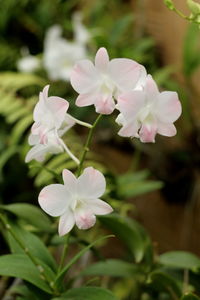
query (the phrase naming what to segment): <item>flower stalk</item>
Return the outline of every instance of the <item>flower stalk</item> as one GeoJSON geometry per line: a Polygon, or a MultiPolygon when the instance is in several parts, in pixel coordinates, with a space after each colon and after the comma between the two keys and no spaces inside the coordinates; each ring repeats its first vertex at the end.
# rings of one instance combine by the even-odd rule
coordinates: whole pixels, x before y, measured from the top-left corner
{"type": "Polygon", "coordinates": [[[89,152],[89,149],[90,145],[93,135],[95,129],[98,123],[102,117],[102,114],[99,114],[97,118],[90,129],[88,135],[86,142],[84,146],[84,148],[80,159],[80,163],[77,171],[77,176],[80,176],[83,166],[83,165],[87,152],[89,152]]]}

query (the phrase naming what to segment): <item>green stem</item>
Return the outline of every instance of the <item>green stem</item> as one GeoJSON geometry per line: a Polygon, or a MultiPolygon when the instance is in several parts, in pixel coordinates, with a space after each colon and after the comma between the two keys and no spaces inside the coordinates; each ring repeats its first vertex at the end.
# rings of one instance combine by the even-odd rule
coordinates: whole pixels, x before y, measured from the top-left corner
{"type": "Polygon", "coordinates": [[[92,138],[94,131],[95,128],[99,121],[102,117],[102,115],[100,114],[95,121],[89,131],[87,139],[85,144],[84,147],[80,160],[80,162],[77,172],[77,176],[80,176],[82,169],[83,165],[87,152],[89,152],[89,149],[92,138]]]}
{"type": "Polygon", "coordinates": [[[54,292],[56,292],[53,287],[52,284],[53,282],[49,279],[45,273],[45,271],[43,267],[39,264],[36,258],[32,255],[30,251],[19,238],[13,230],[8,222],[5,217],[1,214],[0,215],[0,219],[2,222],[4,226],[12,236],[22,249],[24,252],[29,258],[36,267],[40,274],[42,280],[43,280],[49,285],[50,289],[54,292]]]}
{"type": "Polygon", "coordinates": [[[66,237],[66,241],[63,247],[63,249],[60,262],[58,269],[58,273],[60,272],[64,264],[64,261],[67,253],[69,240],[69,233],[66,237]]]}

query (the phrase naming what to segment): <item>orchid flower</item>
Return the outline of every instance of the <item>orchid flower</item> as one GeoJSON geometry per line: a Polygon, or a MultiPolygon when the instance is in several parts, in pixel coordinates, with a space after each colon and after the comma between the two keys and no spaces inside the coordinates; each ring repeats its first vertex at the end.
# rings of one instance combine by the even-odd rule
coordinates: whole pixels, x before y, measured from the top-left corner
{"type": "Polygon", "coordinates": [[[83,45],[87,44],[90,40],[91,39],[91,35],[90,31],[86,28],[82,22],[82,14],[79,12],[75,12],[72,17],[72,23],[74,34],[74,42],[78,44],[78,43],[83,45]]]}
{"type": "Polygon", "coordinates": [[[41,207],[46,213],[54,217],[60,217],[59,224],[59,235],[62,236],[68,233],[73,227],[76,224],[79,229],[87,229],[93,226],[96,221],[95,215],[104,215],[112,212],[111,206],[99,198],[104,194],[106,186],[105,178],[101,172],[91,167],[87,167],[77,179],[70,170],[64,169],[62,173],[64,184],[52,184],[45,187],[40,192],[38,200],[41,207]]]}
{"type": "Polygon", "coordinates": [[[40,92],[39,101],[36,105],[33,114],[34,123],[31,129],[31,134],[29,137],[29,144],[34,147],[28,152],[24,161],[29,162],[32,158],[42,162],[47,152],[56,154],[65,150],[73,160],[77,163],[79,163],[78,159],[74,156],[64,143],[60,137],[76,123],[76,119],[65,113],[68,111],[69,104],[66,100],[59,97],[54,96],[48,97],[49,84],[43,88],[43,92],[40,92]]]}
{"type": "Polygon", "coordinates": [[[145,80],[146,76],[146,71],[144,67],[131,59],[121,58],[113,59],[109,61],[109,57],[106,48],[101,48],[97,51],[94,64],[89,60],[81,60],[75,65],[71,73],[71,83],[73,87],[79,94],[75,104],[80,107],[94,104],[97,113],[106,114],[112,113],[115,107],[114,99],[121,93],[123,92],[141,88],[141,87],[145,80]]]}
{"type": "Polygon", "coordinates": [[[65,39],[61,36],[62,30],[59,25],[55,25],[50,27],[46,35],[44,43],[44,48],[43,63],[48,75],[51,80],[59,80],[69,81],[71,71],[76,61],[81,59],[87,56],[87,51],[85,45],[81,43],[74,41],[69,41],[65,39]]]}
{"type": "Polygon", "coordinates": [[[118,97],[118,103],[116,107],[120,112],[116,120],[118,124],[122,125],[122,127],[118,133],[120,136],[129,137],[135,137],[140,138],[141,142],[155,142],[155,137],[157,133],[166,136],[170,137],[176,135],[176,129],[173,123],[178,119],[181,114],[181,105],[176,92],[166,91],[160,93],[157,86],[155,82],[150,75],[148,75],[144,89],[141,91],[132,91],[126,92],[122,94],[118,97]]]}
{"type": "Polygon", "coordinates": [[[22,51],[22,56],[17,62],[17,68],[20,72],[27,73],[31,73],[37,70],[41,67],[41,62],[39,58],[35,56],[30,54],[29,50],[25,47],[26,48],[22,48],[21,53],[22,51]]]}

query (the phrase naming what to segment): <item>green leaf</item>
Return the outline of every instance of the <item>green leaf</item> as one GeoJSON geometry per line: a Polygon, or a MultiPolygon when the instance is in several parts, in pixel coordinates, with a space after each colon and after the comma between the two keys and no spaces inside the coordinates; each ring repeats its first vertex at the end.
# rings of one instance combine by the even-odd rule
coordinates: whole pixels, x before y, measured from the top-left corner
{"type": "Polygon", "coordinates": [[[114,277],[133,277],[134,275],[135,274],[139,272],[139,270],[138,266],[132,263],[130,263],[117,259],[108,259],[108,260],[95,263],[86,268],[80,275],[102,275],[102,276],[106,275],[114,277]]]}
{"type": "Polygon", "coordinates": [[[138,223],[135,221],[131,219],[120,216],[116,214],[110,214],[112,215],[103,216],[99,216],[99,219],[103,225],[104,225],[109,229],[122,241],[123,241],[134,257],[136,262],[141,262],[145,254],[146,242],[140,227],[138,223]]]}
{"type": "Polygon", "coordinates": [[[196,270],[200,268],[200,258],[199,258],[195,255],[191,253],[183,251],[173,251],[162,254],[159,258],[159,262],[164,265],[170,267],[178,268],[189,269],[193,271],[198,271],[196,270]]]}
{"type": "Polygon", "coordinates": [[[56,281],[57,282],[63,277],[70,268],[82,255],[99,242],[103,241],[103,240],[114,236],[112,235],[106,235],[108,236],[104,236],[98,239],[90,244],[84,248],[79,252],[75,255],[74,256],[61,271],[57,276],[56,281]]]}
{"type": "Polygon", "coordinates": [[[0,74],[0,86],[1,86],[9,91],[15,92],[15,91],[23,88],[29,86],[33,85],[42,86],[46,84],[46,81],[43,79],[33,74],[22,73],[12,72],[3,72],[1,73],[0,74]]]}
{"type": "MultiPolygon", "coordinates": [[[[7,276],[20,278],[29,282],[38,287],[44,291],[51,294],[51,290],[45,281],[41,279],[39,272],[36,267],[25,254],[9,254],[9,255],[5,255],[0,257],[0,275],[3,276],[7,276]]],[[[45,264],[41,262],[39,262],[44,269],[45,266],[45,270],[48,270],[48,276],[53,280],[54,277],[53,274],[45,264]]]]}
{"type": "Polygon", "coordinates": [[[181,300],[200,300],[200,298],[197,296],[191,293],[188,293],[186,294],[181,297],[181,300]]]}
{"type": "Polygon", "coordinates": [[[10,138],[10,142],[11,140],[12,144],[14,144],[18,143],[20,139],[26,130],[31,124],[33,122],[33,118],[32,115],[28,115],[19,120],[13,128],[12,133],[10,138]]]}
{"type": "Polygon", "coordinates": [[[123,198],[127,198],[134,197],[140,195],[159,189],[163,187],[163,183],[161,181],[145,180],[148,177],[149,173],[147,170],[145,170],[140,172],[134,173],[127,173],[122,175],[117,178],[117,190],[119,197],[123,198]]]}
{"type": "Polygon", "coordinates": [[[5,205],[0,205],[0,209],[2,209],[10,212],[14,214],[18,217],[23,219],[29,224],[45,232],[51,232],[51,224],[50,220],[47,216],[47,215],[43,213],[41,209],[33,205],[25,203],[17,203],[13,204],[5,205]]]}
{"type": "Polygon", "coordinates": [[[181,289],[178,282],[174,278],[167,274],[161,271],[154,271],[156,272],[152,272],[149,276],[149,281],[153,288],[157,290],[162,292],[165,291],[171,294],[172,298],[174,298],[174,294],[179,298],[182,294],[181,289]]]}
{"type": "Polygon", "coordinates": [[[65,293],[63,294],[63,298],[55,298],[51,300],[60,300],[58,299],[67,300],[118,300],[115,295],[108,290],[103,288],[97,287],[88,287],[90,286],[86,287],[74,288],[69,290],[65,293]]]}
{"type": "Polygon", "coordinates": [[[0,176],[2,176],[2,170],[4,166],[10,158],[12,156],[18,152],[19,151],[19,147],[15,145],[14,145],[10,147],[5,151],[6,152],[1,153],[0,160],[0,176]]]}
{"type": "MultiPolygon", "coordinates": [[[[37,236],[18,226],[9,222],[9,224],[17,237],[22,241],[26,248],[28,248],[30,253],[35,257],[41,260],[53,270],[56,271],[57,267],[56,263],[52,256],[42,241],[37,236]]],[[[24,251],[19,245],[13,237],[8,230],[8,242],[11,249],[12,253],[24,253],[24,251]]]]}
{"type": "Polygon", "coordinates": [[[111,31],[110,38],[110,40],[109,41],[112,46],[116,45],[119,41],[124,35],[124,34],[130,25],[133,24],[133,15],[132,13],[130,14],[125,16],[117,20],[114,25],[111,31]]]}

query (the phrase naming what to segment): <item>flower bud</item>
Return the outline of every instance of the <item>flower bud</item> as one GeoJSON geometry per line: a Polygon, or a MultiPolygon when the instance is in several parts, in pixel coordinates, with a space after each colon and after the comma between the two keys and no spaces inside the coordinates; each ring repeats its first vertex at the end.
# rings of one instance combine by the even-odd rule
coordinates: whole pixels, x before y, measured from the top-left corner
{"type": "Polygon", "coordinates": [[[200,4],[192,0],[187,0],[187,4],[190,10],[195,17],[196,15],[200,14],[200,4]]]}

